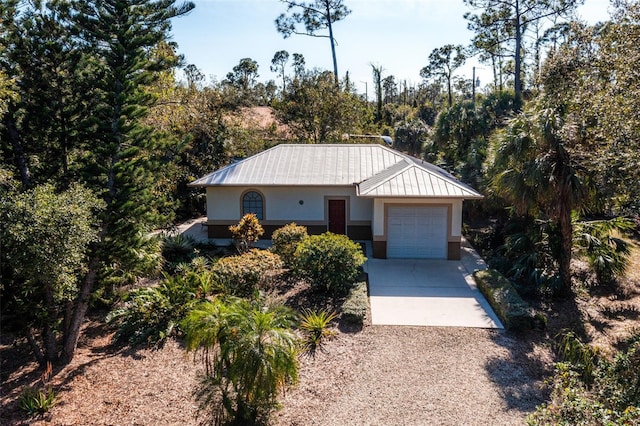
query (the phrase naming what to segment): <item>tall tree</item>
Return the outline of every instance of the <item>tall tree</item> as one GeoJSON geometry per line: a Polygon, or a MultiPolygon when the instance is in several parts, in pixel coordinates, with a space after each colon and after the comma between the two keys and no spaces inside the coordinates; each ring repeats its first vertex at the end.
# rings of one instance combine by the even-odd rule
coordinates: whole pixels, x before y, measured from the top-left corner
{"type": "Polygon", "coordinates": [[[235,106],[252,106],[258,103],[258,98],[256,90],[258,84],[257,80],[259,76],[258,72],[259,66],[257,62],[250,58],[242,58],[236,66],[234,66],[231,72],[227,73],[225,80],[222,81],[224,88],[227,91],[226,96],[235,106]]]}
{"type": "Polygon", "coordinates": [[[452,97],[452,85],[453,73],[465,62],[466,58],[463,47],[459,45],[456,46],[449,44],[442,47],[435,49],[430,53],[428,65],[421,69],[420,74],[425,80],[429,80],[433,79],[445,83],[447,88],[448,100],[448,106],[451,107],[453,102],[452,97]]]}
{"type": "Polygon", "coordinates": [[[294,74],[295,78],[300,78],[304,75],[305,71],[305,66],[306,64],[305,59],[303,55],[298,53],[293,53],[293,61],[292,65],[294,69],[294,74]]]}
{"type": "Polygon", "coordinates": [[[259,76],[258,71],[259,66],[257,62],[250,58],[242,58],[236,66],[234,66],[232,72],[227,73],[226,79],[230,84],[245,92],[249,91],[253,86],[259,76]]]}
{"type": "Polygon", "coordinates": [[[487,26],[488,22],[495,18],[490,10],[485,10],[481,15],[473,16],[468,13],[464,16],[471,21],[467,27],[476,33],[472,40],[471,45],[472,51],[478,54],[480,62],[490,64],[492,68],[494,88],[499,91],[503,91],[503,81],[504,61],[507,54],[505,46],[509,37],[510,26],[487,26]]]}
{"type": "Polygon", "coordinates": [[[382,105],[383,101],[382,94],[382,74],[383,70],[382,66],[378,65],[370,64],[371,66],[375,92],[376,96],[376,122],[380,122],[382,119],[382,105]]]}
{"type": "Polygon", "coordinates": [[[383,103],[387,104],[389,103],[396,102],[398,97],[398,86],[393,75],[389,75],[383,79],[383,103]]]}
{"type": "Polygon", "coordinates": [[[583,199],[584,192],[582,182],[576,170],[577,163],[571,152],[572,141],[560,110],[538,103],[521,113],[512,120],[500,139],[500,146],[496,156],[497,173],[492,185],[496,191],[507,198],[521,215],[527,215],[550,221],[557,227],[559,236],[558,270],[560,282],[556,291],[558,295],[568,295],[571,287],[571,273],[570,266],[573,235],[571,216],[574,209],[578,208],[583,199]]]}
{"type": "Polygon", "coordinates": [[[75,48],[72,37],[63,27],[58,17],[65,6],[65,2],[48,3],[37,9],[28,3],[16,9],[13,0],[0,4],[0,15],[9,15],[2,18],[3,29],[0,41],[2,48],[0,58],[2,69],[6,75],[15,81],[19,81],[19,94],[7,103],[7,108],[2,120],[2,136],[0,148],[18,170],[23,186],[29,187],[34,179],[41,182],[52,179],[62,183],[70,181],[69,172],[69,154],[74,147],[74,143],[81,135],[76,118],[91,102],[91,88],[83,86],[78,70],[83,69],[82,56],[75,48]],[[80,92],[87,96],[81,99],[80,92]]]}
{"type": "Polygon", "coordinates": [[[343,0],[315,0],[308,2],[298,1],[280,0],[287,5],[287,12],[280,15],[275,21],[277,30],[282,34],[284,38],[288,38],[293,34],[305,35],[315,37],[326,37],[330,39],[333,64],[333,71],[336,84],[338,83],[338,69],[335,48],[335,42],[333,30],[334,23],[343,19],[352,12],[344,5],[343,0]],[[319,34],[319,31],[328,29],[328,34],[319,34]],[[298,29],[298,25],[303,25],[304,31],[298,29]]]}
{"type": "Polygon", "coordinates": [[[601,214],[612,215],[638,212],[640,193],[640,141],[640,120],[635,112],[640,108],[640,84],[636,76],[640,55],[635,47],[640,41],[640,6],[635,2],[625,2],[617,6],[611,22],[593,27],[572,24],[567,40],[550,53],[542,71],[541,80],[545,91],[561,105],[576,127],[575,134],[580,137],[582,148],[578,154],[587,170],[592,189],[598,195],[591,198],[590,210],[601,214]]]}
{"type": "Polygon", "coordinates": [[[274,103],[276,114],[280,120],[288,125],[292,133],[302,141],[313,143],[339,142],[344,134],[358,132],[362,130],[361,126],[366,126],[370,121],[370,114],[366,104],[355,93],[334,84],[331,72],[314,71],[306,74],[303,78],[295,80],[290,84],[289,89],[281,101],[274,103]]]}
{"type": "Polygon", "coordinates": [[[548,18],[566,17],[573,12],[578,5],[582,4],[584,0],[464,0],[465,4],[477,11],[483,11],[479,14],[466,13],[464,17],[470,21],[469,28],[477,34],[474,44],[482,48],[490,55],[497,54],[500,44],[509,41],[513,43],[511,52],[514,62],[514,88],[516,101],[520,103],[522,94],[522,67],[524,52],[523,45],[524,35],[530,24],[548,18]]]}
{"type": "Polygon", "coordinates": [[[273,56],[271,63],[271,68],[270,66],[271,71],[280,75],[282,79],[282,92],[284,93],[286,89],[286,76],[285,71],[286,65],[289,59],[289,53],[285,50],[281,50],[277,52],[273,56]]]}
{"type": "Polygon", "coordinates": [[[540,80],[542,91],[535,103],[525,106],[524,112],[512,121],[504,135],[500,138],[501,144],[496,156],[500,172],[494,182],[519,211],[552,224],[559,236],[558,269],[565,293],[569,288],[573,228],[570,215],[579,213],[581,207],[602,216],[637,212],[638,204],[639,125],[637,115],[640,86],[635,76],[638,61],[637,44],[640,40],[640,6],[635,2],[618,2],[613,21],[597,27],[587,27],[577,24],[571,25],[567,41],[551,51],[542,69],[540,80]]]}
{"type": "Polygon", "coordinates": [[[62,362],[70,362],[74,354],[81,327],[98,273],[105,271],[102,265],[109,265],[107,272],[113,275],[139,270],[143,254],[148,251],[148,240],[143,236],[161,220],[157,215],[163,199],[153,191],[166,146],[163,140],[142,122],[154,100],[145,88],[159,78],[159,71],[176,65],[165,56],[153,54],[153,49],[168,38],[171,26],[170,19],[186,14],[194,7],[193,3],[175,4],[175,0],[135,0],[124,2],[117,0],[103,0],[95,2],[75,1],[68,19],[71,31],[79,35],[85,48],[98,60],[99,68],[95,85],[99,93],[100,102],[90,117],[95,127],[94,138],[86,141],[85,149],[92,154],[83,159],[84,180],[103,197],[106,207],[100,218],[99,241],[91,253],[87,272],[78,292],[68,332],[64,337],[62,362]]]}

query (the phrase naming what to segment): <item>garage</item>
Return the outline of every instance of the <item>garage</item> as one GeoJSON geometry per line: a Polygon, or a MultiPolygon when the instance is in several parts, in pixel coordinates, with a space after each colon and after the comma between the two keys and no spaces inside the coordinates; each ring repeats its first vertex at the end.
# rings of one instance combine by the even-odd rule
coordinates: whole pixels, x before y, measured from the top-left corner
{"type": "Polygon", "coordinates": [[[389,206],[387,213],[387,258],[393,258],[447,259],[448,208],[444,206],[430,206],[418,205],[416,206],[389,206]]]}

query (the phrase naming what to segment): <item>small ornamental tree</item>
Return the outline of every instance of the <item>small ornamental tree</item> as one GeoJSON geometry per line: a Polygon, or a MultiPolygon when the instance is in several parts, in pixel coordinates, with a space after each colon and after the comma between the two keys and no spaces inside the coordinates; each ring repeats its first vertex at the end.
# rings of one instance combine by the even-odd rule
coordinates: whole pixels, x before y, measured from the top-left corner
{"type": "Polygon", "coordinates": [[[310,236],[300,243],[297,248],[295,254],[296,270],[298,274],[311,280],[313,285],[335,294],[345,292],[352,285],[358,274],[358,269],[366,260],[359,245],[351,240],[346,236],[328,232],[323,234],[310,236]]]}
{"type": "Polygon", "coordinates": [[[265,423],[270,412],[278,407],[277,395],[288,386],[297,383],[299,366],[298,362],[299,338],[292,328],[296,323],[295,313],[285,306],[279,305],[264,306],[259,300],[251,301],[230,297],[225,299],[219,298],[201,304],[190,312],[182,324],[186,334],[186,347],[188,351],[201,352],[204,371],[194,392],[198,405],[198,414],[211,424],[255,425],[265,423]]]}
{"type": "Polygon", "coordinates": [[[234,240],[238,241],[238,247],[241,252],[247,251],[252,247],[254,243],[258,241],[260,236],[264,235],[264,230],[260,224],[257,216],[253,213],[248,213],[243,216],[237,225],[230,226],[229,229],[233,235],[234,240]]]}
{"type": "Polygon", "coordinates": [[[7,277],[2,277],[2,291],[8,311],[12,312],[16,320],[12,325],[20,330],[28,340],[38,361],[44,366],[48,362],[55,364],[60,361],[60,337],[65,338],[70,332],[66,315],[71,311],[73,300],[79,293],[78,278],[87,270],[87,257],[91,244],[96,242],[99,233],[96,215],[104,206],[93,192],[79,185],[74,185],[65,191],[57,192],[51,184],[43,184],[23,193],[11,194],[0,200],[0,239],[2,246],[0,261],[9,273],[7,277]]]}
{"type": "Polygon", "coordinates": [[[271,250],[280,256],[285,265],[292,267],[295,262],[295,252],[298,244],[308,237],[307,228],[299,225],[294,222],[278,229],[273,233],[272,238],[273,245],[271,250]]]}

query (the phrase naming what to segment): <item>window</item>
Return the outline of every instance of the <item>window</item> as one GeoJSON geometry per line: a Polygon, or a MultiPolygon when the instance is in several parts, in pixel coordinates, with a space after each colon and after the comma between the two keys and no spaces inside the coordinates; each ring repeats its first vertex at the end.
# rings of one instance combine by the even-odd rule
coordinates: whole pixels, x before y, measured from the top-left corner
{"type": "Polygon", "coordinates": [[[255,191],[247,191],[243,196],[242,201],[242,205],[243,215],[250,213],[254,213],[259,220],[263,220],[263,198],[261,194],[255,191]]]}

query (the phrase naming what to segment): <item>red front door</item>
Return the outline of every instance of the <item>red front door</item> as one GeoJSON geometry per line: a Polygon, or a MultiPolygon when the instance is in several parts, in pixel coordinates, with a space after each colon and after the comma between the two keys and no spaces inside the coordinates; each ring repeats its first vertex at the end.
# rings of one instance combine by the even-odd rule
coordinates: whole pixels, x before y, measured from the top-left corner
{"type": "Polygon", "coordinates": [[[346,200],[328,200],[328,231],[337,234],[346,234],[346,200]]]}

